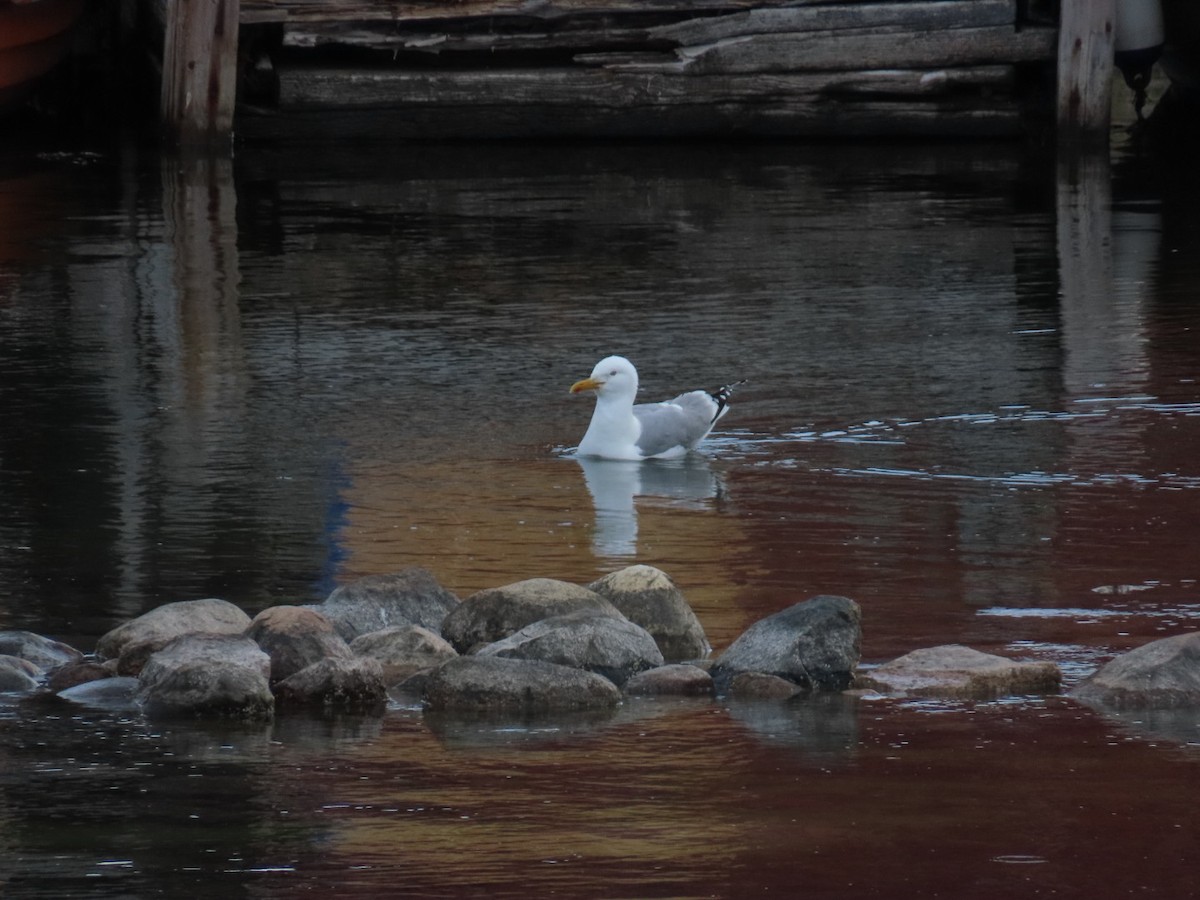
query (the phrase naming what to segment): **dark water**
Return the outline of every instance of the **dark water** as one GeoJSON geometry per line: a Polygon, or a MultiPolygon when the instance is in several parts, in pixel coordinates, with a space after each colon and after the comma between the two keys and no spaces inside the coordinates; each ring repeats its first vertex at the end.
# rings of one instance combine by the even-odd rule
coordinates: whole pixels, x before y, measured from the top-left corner
{"type": "MultiPolygon", "coordinates": [[[[944,642],[1059,663],[1072,684],[1116,652],[1200,623],[1200,229],[1197,176],[1125,154],[1074,184],[1049,161],[1012,145],[799,146],[787,145],[240,148],[232,163],[193,166],[131,145],[92,153],[13,147],[0,157],[0,628],[27,628],[87,647],[116,623],[167,601],[219,595],[248,609],[318,599],[346,579],[420,563],[458,594],[538,575],[587,582],[634,561],[660,566],[682,586],[719,651],[753,620],[817,593],[848,594],[863,606],[866,663],[944,642]],[[611,351],[637,362],[646,398],[749,378],[702,457],[680,464],[582,464],[567,452],[585,429],[591,406],[566,388],[611,351]]],[[[381,720],[285,718],[253,731],[149,724],[138,718],[5,700],[0,711],[0,894],[23,897],[105,896],[1024,897],[1200,897],[1200,731],[1194,716],[1106,719],[1059,696],[967,705],[825,698],[791,707],[630,701],[612,719],[503,724],[438,720],[398,706],[381,720]]]]}

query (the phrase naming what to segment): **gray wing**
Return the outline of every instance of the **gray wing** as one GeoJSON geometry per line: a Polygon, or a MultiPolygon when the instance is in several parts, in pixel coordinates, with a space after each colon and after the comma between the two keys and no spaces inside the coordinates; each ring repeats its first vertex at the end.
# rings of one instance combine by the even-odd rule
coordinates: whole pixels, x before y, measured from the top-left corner
{"type": "Polygon", "coordinates": [[[724,408],[713,396],[700,390],[683,394],[668,402],[634,405],[633,412],[642,426],[642,433],[637,442],[638,450],[646,457],[657,455],[677,447],[692,448],[707,435],[724,408]]]}

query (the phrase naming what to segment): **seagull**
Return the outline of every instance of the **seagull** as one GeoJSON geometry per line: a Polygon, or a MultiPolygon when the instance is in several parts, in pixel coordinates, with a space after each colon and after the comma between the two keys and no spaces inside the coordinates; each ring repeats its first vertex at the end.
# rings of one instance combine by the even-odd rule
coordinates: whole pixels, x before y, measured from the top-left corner
{"type": "Polygon", "coordinates": [[[695,390],[681,394],[670,401],[633,405],[638,386],[637,370],[630,361],[620,356],[609,356],[597,363],[589,377],[575,383],[569,388],[572,394],[595,390],[596,405],[590,424],[578,448],[578,455],[621,460],[667,459],[680,457],[692,450],[707,436],[718,419],[728,411],[729,396],[740,381],[712,391],[695,390]]]}

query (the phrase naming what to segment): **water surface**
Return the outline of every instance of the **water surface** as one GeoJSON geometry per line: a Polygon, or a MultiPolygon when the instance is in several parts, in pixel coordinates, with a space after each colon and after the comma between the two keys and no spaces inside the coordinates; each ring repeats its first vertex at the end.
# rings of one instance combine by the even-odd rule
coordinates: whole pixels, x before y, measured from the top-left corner
{"type": "MultiPolygon", "coordinates": [[[[1118,651],[1198,626],[1200,245],[1195,178],[1120,156],[1113,175],[1071,186],[1049,162],[1016,146],[569,145],[241,148],[232,162],[196,167],[132,146],[89,153],[45,147],[0,158],[0,628],[31,628],[89,648],[107,628],[167,601],[219,595],[252,612],[276,603],[312,602],[357,576],[422,564],[459,595],[537,575],[586,582],[636,561],[661,567],[678,581],[719,651],[754,620],[818,593],[846,594],[862,604],[866,663],[944,642],[1061,664],[1070,685],[1118,651]],[[591,408],[566,388],[613,351],[638,363],[645,399],[748,378],[703,454],[680,463],[586,463],[571,456],[591,408]]],[[[151,725],[137,717],[8,703],[0,720],[0,840],[6,896],[495,896],[730,897],[799,892],[816,897],[1188,896],[1195,893],[1197,722],[1184,716],[1110,720],[1057,696],[960,705],[826,698],[786,707],[628,702],[612,720],[550,723],[440,722],[398,705],[381,720],[286,720],[252,731],[151,725]]]]}

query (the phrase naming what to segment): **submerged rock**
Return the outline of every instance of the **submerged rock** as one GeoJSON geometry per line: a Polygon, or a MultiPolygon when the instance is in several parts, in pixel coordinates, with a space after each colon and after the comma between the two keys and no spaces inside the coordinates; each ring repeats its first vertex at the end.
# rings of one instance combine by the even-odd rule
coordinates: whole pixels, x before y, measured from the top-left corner
{"type": "Polygon", "coordinates": [[[187,717],[216,716],[251,719],[269,718],[273,714],[274,700],[269,684],[270,658],[249,638],[239,635],[192,634],[177,638],[150,657],[140,674],[137,698],[147,715],[154,717],[187,717]]]}
{"type": "Polygon", "coordinates": [[[1166,709],[1200,707],[1200,631],[1154,641],[1116,657],[1078,685],[1071,693],[1076,698],[1087,703],[1119,709],[1166,709]]]}
{"type": "Polygon", "coordinates": [[[404,625],[385,629],[358,636],[350,645],[351,652],[359,656],[375,659],[381,664],[385,684],[394,685],[423,670],[435,667],[458,654],[450,643],[429,629],[416,625],[404,625]]]}
{"type": "Polygon", "coordinates": [[[459,605],[459,598],[440,584],[430,571],[421,567],[410,567],[396,573],[366,576],[336,589],[316,609],[331,620],[343,638],[349,642],[361,635],[390,627],[413,624],[440,634],[443,619],[459,605]]]}
{"type": "Polygon", "coordinates": [[[47,689],[56,692],[61,692],[76,686],[99,680],[107,680],[116,675],[116,665],[114,660],[103,663],[88,660],[84,660],[79,662],[63,666],[55,670],[50,676],[47,683],[47,689]]]}
{"type": "Polygon", "coordinates": [[[0,691],[5,693],[28,692],[37,688],[45,674],[41,668],[30,661],[12,655],[0,655],[0,691]]]}
{"type": "Polygon", "coordinates": [[[31,662],[47,673],[64,665],[79,662],[84,658],[81,652],[66,644],[28,631],[14,630],[0,632],[0,654],[17,657],[31,662]]]}
{"type": "Polygon", "coordinates": [[[859,605],[848,598],[822,594],[754,623],[715,661],[711,672],[719,691],[724,692],[737,674],[745,672],[770,674],[794,683],[807,690],[844,690],[851,686],[860,656],[861,630],[859,605]]]}
{"type": "Polygon", "coordinates": [[[647,631],[654,639],[666,661],[672,662],[702,658],[712,650],[703,628],[689,604],[669,576],[657,568],[644,565],[634,565],[608,575],[589,585],[589,589],[610,601],[627,618],[647,631]]]}
{"type": "Polygon", "coordinates": [[[1061,681],[1059,666],[1049,662],[1021,662],[982,652],[960,645],[946,645],[917,650],[860,675],[857,681],[858,686],[886,693],[915,697],[955,699],[987,699],[1007,695],[1052,693],[1058,691],[1061,681]]]}
{"type": "Polygon", "coordinates": [[[619,703],[620,693],[612,681],[594,673],[540,661],[489,657],[467,656],[450,660],[430,674],[426,687],[425,703],[433,711],[474,711],[482,713],[540,713],[613,707],[619,703]]]}
{"type": "Polygon", "coordinates": [[[350,659],[353,655],[348,645],[337,632],[328,618],[313,609],[294,606],[276,606],[263,610],[251,622],[245,632],[271,659],[271,683],[279,682],[325,658],[350,659]]]}
{"type": "Polygon", "coordinates": [[[744,700],[786,700],[808,693],[808,689],[802,687],[795,682],[778,676],[759,672],[743,672],[731,677],[726,692],[731,699],[744,700]]]}
{"type": "Polygon", "coordinates": [[[462,654],[479,647],[502,639],[539,620],[580,610],[594,610],[621,618],[621,613],[607,600],[589,589],[555,579],[535,578],[498,588],[486,589],[467,598],[442,622],[442,635],[462,654]]]}
{"type": "Polygon", "coordinates": [[[387,698],[382,668],[377,660],[366,658],[325,658],[277,683],[274,688],[277,701],[286,706],[317,706],[357,711],[381,709],[387,698]]]}
{"type": "Polygon", "coordinates": [[[686,664],[672,664],[646,670],[633,676],[624,685],[625,694],[637,696],[710,696],[715,692],[711,675],[705,670],[697,666],[686,664]]]}
{"type": "Polygon", "coordinates": [[[101,678],[76,685],[58,692],[57,696],[61,699],[78,705],[113,711],[133,710],[137,705],[136,697],[140,679],[126,676],[101,678]]]}
{"type": "Polygon", "coordinates": [[[478,650],[477,656],[539,660],[594,672],[621,686],[634,674],[664,664],[663,656],[650,634],[644,629],[624,618],[619,618],[594,610],[582,610],[539,620],[500,640],[478,650]]]}
{"type": "Polygon", "coordinates": [[[169,603],[152,610],[109,631],[97,642],[96,655],[101,660],[118,659],[118,672],[123,675],[137,675],[150,656],[178,637],[191,634],[208,634],[241,635],[250,623],[250,618],[237,606],[221,599],[210,598],[169,603]]]}

